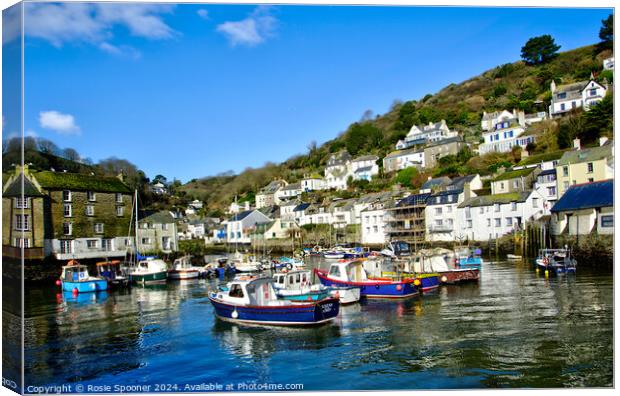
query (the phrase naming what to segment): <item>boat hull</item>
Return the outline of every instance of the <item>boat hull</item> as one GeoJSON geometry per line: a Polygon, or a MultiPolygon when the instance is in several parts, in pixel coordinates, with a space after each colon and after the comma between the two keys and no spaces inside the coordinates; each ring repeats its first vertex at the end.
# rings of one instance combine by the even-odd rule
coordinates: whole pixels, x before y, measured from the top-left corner
{"type": "Polygon", "coordinates": [[[108,282],[106,280],[98,279],[93,279],[95,280],[90,280],[78,282],[66,281],[62,281],[62,290],[68,292],[73,292],[75,288],[79,293],[92,292],[103,291],[107,290],[108,286],[108,282]]]}
{"type": "Polygon", "coordinates": [[[458,283],[471,281],[473,282],[478,281],[480,277],[480,273],[479,269],[458,269],[449,271],[439,272],[439,279],[442,284],[454,284],[458,283]]]}
{"type": "Polygon", "coordinates": [[[169,271],[168,272],[168,278],[177,280],[192,279],[198,278],[200,276],[200,272],[197,270],[171,270],[169,271]]]}
{"type": "Polygon", "coordinates": [[[459,268],[464,269],[480,269],[482,265],[482,258],[478,257],[474,257],[474,258],[469,257],[467,258],[462,258],[458,259],[458,264],[459,268]]]}
{"type": "Polygon", "coordinates": [[[133,283],[143,284],[156,283],[161,283],[167,281],[167,271],[160,271],[162,272],[157,272],[141,274],[130,274],[130,281],[133,283]]]}
{"type": "Polygon", "coordinates": [[[331,296],[339,298],[341,305],[351,304],[359,301],[361,296],[361,292],[359,287],[333,287],[331,291],[331,296]]]}
{"type": "Polygon", "coordinates": [[[331,278],[322,270],[315,270],[322,284],[326,286],[347,287],[360,287],[360,296],[368,298],[405,298],[419,294],[419,288],[413,284],[413,280],[401,281],[393,281],[372,280],[361,282],[344,281],[331,278]]]}
{"type": "Polygon", "coordinates": [[[294,304],[279,306],[258,306],[238,305],[227,303],[210,296],[209,298],[215,310],[217,317],[223,320],[240,323],[267,325],[288,326],[309,326],[322,324],[331,321],[338,315],[340,305],[338,300],[334,298],[330,298],[319,301],[306,304],[294,304]]]}
{"type": "Polygon", "coordinates": [[[541,260],[540,258],[535,260],[535,264],[536,266],[544,271],[549,271],[554,273],[556,274],[573,273],[577,272],[575,267],[568,267],[560,265],[556,265],[548,264],[544,263],[542,259],[541,260]]]}
{"type": "Polygon", "coordinates": [[[420,280],[420,287],[423,292],[429,292],[438,288],[439,286],[439,273],[417,273],[415,278],[420,280]]]}

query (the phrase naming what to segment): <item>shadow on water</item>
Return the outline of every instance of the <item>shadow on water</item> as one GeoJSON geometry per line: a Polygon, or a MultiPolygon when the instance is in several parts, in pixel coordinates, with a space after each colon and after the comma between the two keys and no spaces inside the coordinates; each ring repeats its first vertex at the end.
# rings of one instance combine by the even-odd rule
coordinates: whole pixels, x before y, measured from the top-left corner
{"type": "Polygon", "coordinates": [[[529,263],[489,262],[484,264],[480,282],[455,286],[446,286],[427,294],[402,300],[365,300],[358,304],[343,306],[337,320],[323,326],[310,328],[289,328],[237,325],[216,319],[207,294],[218,286],[217,280],[194,280],[77,296],[59,294],[53,286],[28,288],[26,296],[26,365],[27,383],[39,385],[78,381],[83,384],[153,384],[173,378],[178,382],[191,384],[220,381],[241,382],[304,383],[304,390],[424,389],[451,388],[612,386],[613,377],[613,280],[611,275],[584,270],[575,276],[547,277],[535,271],[529,263]]]}

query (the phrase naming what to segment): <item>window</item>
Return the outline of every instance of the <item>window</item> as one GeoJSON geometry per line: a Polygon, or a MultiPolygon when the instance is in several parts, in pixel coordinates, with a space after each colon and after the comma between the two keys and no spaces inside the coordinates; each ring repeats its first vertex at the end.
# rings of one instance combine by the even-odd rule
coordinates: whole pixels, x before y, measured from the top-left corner
{"type": "Polygon", "coordinates": [[[15,207],[24,209],[29,208],[29,198],[25,198],[17,197],[19,198],[15,198],[15,207]]]}
{"type": "Polygon", "coordinates": [[[87,205],[86,208],[86,215],[89,216],[94,216],[94,209],[95,209],[93,205],[87,205]]]}
{"type": "Polygon", "coordinates": [[[376,225],[373,226],[373,231],[374,233],[378,233],[378,226],[376,225]]]}
{"type": "Polygon", "coordinates": [[[121,193],[117,193],[115,194],[116,202],[118,203],[122,203],[123,201],[123,197],[121,193]]]}
{"type": "Polygon", "coordinates": [[[103,233],[104,231],[104,224],[102,223],[95,223],[94,228],[95,233],[103,233]]]}
{"type": "Polygon", "coordinates": [[[102,242],[102,249],[105,251],[112,251],[113,249],[113,240],[111,239],[103,239],[102,242]]]}
{"type": "Polygon", "coordinates": [[[566,93],[564,92],[560,92],[562,93],[558,93],[557,96],[558,99],[565,99],[566,97],[566,93]]]}
{"type": "Polygon", "coordinates": [[[98,240],[94,240],[95,239],[91,240],[87,240],[87,248],[92,249],[96,249],[98,245],[98,240]]]}
{"type": "Polygon", "coordinates": [[[162,230],[168,230],[169,226],[169,224],[165,223],[163,224],[162,225],[162,230]]]}
{"type": "Polygon", "coordinates": [[[60,243],[60,248],[61,254],[69,254],[73,252],[73,241],[71,240],[61,240],[60,243]]]}
{"type": "Polygon", "coordinates": [[[447,224],[450,226],[454,225],[453,224],[453,219],[447,219],[447,224]]]}
{"type": "Polygon", "coordinates": [[[447,206],[447,213],[452,213],[452,206],[447,206]]]}
{"type": "Polygon", "coordinates": [[[63,234],[66,235],[72,235],[72,223],[65,222],[67,223],[63,223],[63,234]]]}
{"type": "Polygon", "coordinates": [[[87,192],[87,197],[88,201],[96,201],[96,196],[94,192],[90,191],[87,192]]]}
{"type": "Polygon", "coordinates": [[[17,214],[15,220],[15,229],[18,230],[23,230],[21,231],[29,230],[29,215],[23,215],[17,214]]]}
{"type": "Polygon", "coordinates": [[[513,222],[513,219],[511,217],[507,217],[506,220],[506,225],[508,226],[512,226],[513,222]]]}
{"type": "Polygon", "coordinates": [[[472,228],[472,220],[467,220],[467,228],[472,228]]]}
{"type": "Polygon", "coordinates": [[[605,215],[601,216],[601,227],[608,228],[613,228],[613,215],[605,215]]]}
{"type": "Polygon", "coordinates": [[[146,237],[142,237],[144,238],[141,238],[141,244],[146,245],[146,244],[150,244],[151,243],[150,238],[146,237]]]}
{"type": "Polygon", "coordinates": [[[443,224],[443,220],[441,219],[436,219],[435,222],[437,226],[442,226],[443,224]]]}
{"type": "Polygon", "coordinates": [[[568,181],[564,181],[563,186],[565,190],[569,188],[569,183],[568,181]]]}
{"type": "Polygon", "coordinates": [[[30,240],[27,238],[15,238],[14,241],[14,245],[15,247],[24,248],[29,248],[30,246],[30,240]]]}
{"type": "Polygon", "coordinates": [[[72,205],[70,204],[64,204],[63,207],[64,213],[64,217],[71,217],[72,215],[72,205]]]}
{"type": "Polygon", "coordinates": [[[591,162],[589,163],[587,163],[587,172],[589,173],[593,173],[593,163],[591,162]]]}
{"type": "Polygon", "coordinates": [[[597,94],[597,89],[590,89],[589,91],[589,95],[592,96],[596,96],[597,94]]]}
{"type": "Polygon", "coordinates": [[[123,216],[124,212],[124,207],[120,206],[117,206],[116,209],[116,215],[119,216],[123,216]]]}
{"type": "Polygon", "coordinates": [[[367,233],[370,233],[370,226],[367,226],[366,229],[367,233]]]}
{"type": "Polygon", "coordinates": [[[494,204],[494,210],[495,212],[499,212],[500,210],[500,204],[494,204]]]}
{"type": "Polygon", "coordinates": [[[569,169],[568,166],[563,166],[563,175],[564,177],[568,177],[569,173],[569,169]]]}
{"type": "Polygon", "coordinates": [[[484,212],[484,208],[482,207],[480,207],[479,212],[481,214],[485,213],[484,212]]]}
{"type": "Polygon", "coordinates": [[[229,297],[239,298],[243,298],[244,296],[243,290],[240,284],[233,284],[229,292],[229,297]]]}
{"type": "Polygon", "coordinates": [[[512,211],[516,211],[517,209],[517,203],[515,202],[511,202],[511,209],[512,211]]]}
{"type": "Polygon", "coordinates": [[[501,219],[499,218],[495,218],[495,227],[500,227],[501,225],[501,219]]]}
{"type": "Polygon", "coordinates": [[[63,201],[68,202],[70,202],[72,198],[72,196],[71,191],[67,190],[62,191],[63,201]]]}
{"type": "Polygon", "coordinates": [[[538,204],[538,198],[532,198],[532,204],[533,208],[537,208],[539,207],[538,204]]]}
{"type": "Polygon", "coordinates": [[[500,182],[500,189],[502,189],[502,191],[505,187],[504,182],[500,182]]]}
{"type": "Polygon", "coordinates": [[[576,108],[576,103],[577,102],[573,101],[571,103],[571,109],[576,108]]]}
{"type": "Polygon", "coordinates": [[[594,179],[592,178],[588,178],[588,182],[590,183],[594,182],[594,179]]]}
{"type": "Polygon", "coordinates": [[[563,111],[565,110],[565,105],[563,102],[560,106],[560,110],[563,111]]]}
{"type": "Polygon", "coordinates": [[[332,265],[334,266],[331,266],[329,274],[331,276],[338,277],[342,276],[340,274],[340,270],[338,266],[332,265]]]}
{"type": "Polygon", "coordinates": [[[442,208],[435,208],[435,214],[437,215],[441,215],[442,213],[442,208]]]}
{"type": "Polygon", "coordinates": [[[517,179],[515,180],[513,180],[513,187],[514,189],[518,189],[519,187],[519,180],[517,179]]]}
{"type": "Polygon", "coordinates": [[[487,218],[487,227],[490,227],[491,225],[491,219],[489,218],[487,218]]]}
{"type": "Polygon", "coordinates": [[[163,237],[162,238],[162,245],[163,249],[167,250],[170,249],[170,237],[165,236],[163,237]]]}

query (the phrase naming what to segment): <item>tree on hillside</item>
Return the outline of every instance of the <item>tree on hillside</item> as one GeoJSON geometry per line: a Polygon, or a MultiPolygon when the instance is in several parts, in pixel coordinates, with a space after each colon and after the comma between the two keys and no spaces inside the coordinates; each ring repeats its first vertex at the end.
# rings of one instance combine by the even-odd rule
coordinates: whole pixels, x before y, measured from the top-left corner
{"type": "Polygon", "coordinates": [[[153,183],[161,182],[163,185],[167,184],[167,178],[164,176],[160,174],[157,174],[153,179],[153,183]]]}
{"type": "Polygon", "coordinates": [[[49,154],[56,155],[60,153],[60,149],[55,143],[50,140],[42,138],[39,138],[37,142],[39,151],[43,153],[49,154]]]}
{"type": "Polygon", "coordinates": [[[600,44],[601,49],[609,49],[613,48],[614,33],[613,32],[613,15],[611,14],[604,20],[602,20],[602,26],[599,33],[599,38],[602,40],[600,44]]]}
{"type": "Polygon", "coordinates": [[[530,38],[522,48],[521,51],[521,57],[527,64],[534,65],[542,64],[554,58],[561,46],[557,45],[552,36],[547,34],[541,36],[530,38]]]}
{"type": "Polygon", "coordinates": [[[80,161],[80,156],[76,149],[70,148],[66,148],[62,150],[62,157],[69,160],[74,161],[80,161]]]}

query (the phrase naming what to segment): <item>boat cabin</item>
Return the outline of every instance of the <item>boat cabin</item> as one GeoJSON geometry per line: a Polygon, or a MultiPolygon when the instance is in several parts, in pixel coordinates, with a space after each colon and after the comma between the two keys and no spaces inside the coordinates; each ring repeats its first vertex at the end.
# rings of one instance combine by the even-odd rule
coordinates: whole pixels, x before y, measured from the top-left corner
{"type": "Polygon", "coordinates": [[[229,283],[228,292],[219,292],[217,297],[222,300],[229,303],[260,306],[269,305],[273,305],[273,303],[278,301],[277,296],[273,287],[273,280],[269,278],[251,278],[247,280],[243,278],[238,278],[229,283]]]}
{"type": "Polygon", "coordinates": [[[412,257],[408,260],[404,262],[402,269],[404,272],[423,273],[445,272],[450,270],[447,260],[448,257],[442,252],[425,249],[419,251],[412,257]]]}
{"type": "Polygon", "coordinates": [[[175,270],[190,269],[192,266],[191,260],[191,256],[187,255],[176,259],[173,263],[172,268],[175,270]]]}
{"type": "Polygon", "coordinates": [[[122,277],[124,276],[123,272],[121,268],[121,260],[113,260],[109,261],[100,262],[96,263],[98,275],[103,277],[107,279],[114,279],[118,277],[122,277]]]}
{"type": "Polygon", "coordinates": [[[386,244],[385,249],[382,250],[382,254],[393,257],[405,257],[411,255],[411,251],[410,244],[404,241],[391,241],[386,244]]]}
{"type": "Polygon", "coordinates": [[[67,266],[62,266],[62,271],[61,280],[69,282],[74,282],[87,281],[90,277],[88,270],[86,266],[81,264],[74,260],[70,260],[67,266]]]}
{"type": "Polygon", "coordinates": [[[277,289],[282,289],[295,290],[312,285],[312,279],[311,272],[306,270],[297,270],[295,271],[291,271],[287,273],[278,273],[273,276],[274,284],[273,286],[277,289]]]}
{"type": "Polygon", "coordinates": [[[140,273],[163,272],[167,271],[167,264],[163,260],[159,259],[151,259],[139,261],[135,267],[135,272],[140,273]]]}
{"type": "Polygon", "coordinates": [[[331,264],[330,269],[328,275],[331,278],[343,281],[347,281],[358,282],[367,281],[368,279],[366,272],[363,265],[363,261],[352,261],[348,262],[340,262],[331,264]]]}

